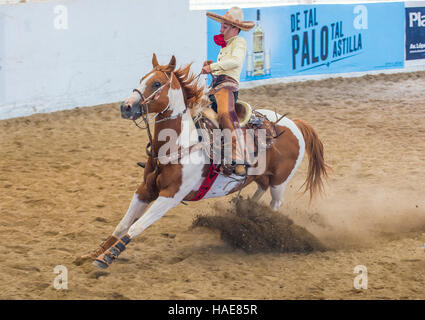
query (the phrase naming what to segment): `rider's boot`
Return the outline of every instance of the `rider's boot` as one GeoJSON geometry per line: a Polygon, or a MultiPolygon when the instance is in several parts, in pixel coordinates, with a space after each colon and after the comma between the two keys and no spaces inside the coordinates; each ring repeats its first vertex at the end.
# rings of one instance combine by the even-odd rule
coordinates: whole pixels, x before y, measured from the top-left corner
{"type": "Polygon", "coordinates": [[[229,175],[233,173],[242,176],[246,176],[246,171],[245,167],[242,163],[244,158],[243,154],[244,139],[243,134],[240,128],[238,118],[235,109],[234,92],[226,87],[219,90],[215,93],[215,98],[217,105],[217,110],[219,118],[220,128],[229,130],[236,136],[232,136],[232,158],[233,162],[232,165],[224,165],[223,173],[229,175]]]}
{"type": "Polygon", "coordinates": [[[234,167],[234,173],[237,175],[242,176],[246,176],[247,173],[244,165],[240,164],[239,164],[234,167]]]}
{"type": "Polygon", "coordinates": [[[246,176],[247,174],[246,165],[242,164],[236,164],[236,161],[232,161],[232,164],[223,164],[222,167],[222,173],[225,175],[229,176],[233,174],[235,174],[239,176],[246,176]]]}

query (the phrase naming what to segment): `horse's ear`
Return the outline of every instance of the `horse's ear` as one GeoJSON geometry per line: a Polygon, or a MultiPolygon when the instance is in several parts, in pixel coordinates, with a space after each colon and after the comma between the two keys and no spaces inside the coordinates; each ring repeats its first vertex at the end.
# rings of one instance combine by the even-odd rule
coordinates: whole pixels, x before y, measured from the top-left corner
{"type": "Polygon", "coordinates": [[[153,53],[152,63],[154,68],[158,66],[159,64],[155,53],[153,53]]]}
{"type": "Polygon", "coordinates": [[[168,65],[167,70],[169,72],[173,72],[176,66],[176,59],[174,55],[173,55],[168,65]]]}

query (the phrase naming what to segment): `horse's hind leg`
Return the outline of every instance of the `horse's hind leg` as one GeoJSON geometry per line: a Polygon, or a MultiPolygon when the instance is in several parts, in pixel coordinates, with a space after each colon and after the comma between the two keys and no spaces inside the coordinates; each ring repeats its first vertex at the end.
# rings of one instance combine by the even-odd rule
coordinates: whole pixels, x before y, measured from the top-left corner
{"type": "Polygon", "coordinates": [[[257,189],[253,196],[252,195],[252,200],[255,201],[259,201],[260,199],[266,191],[266,190],[261,188],[261,186],[257,185],[257,189]]]}
{"type": "Polygon", "coordinates": [[[262,177],[258,177],[255,181],[257,185],[257,189],[252,198],[253,201],[259,201],[264,194],[267,190],[269,186],[270,181],[269,177],[265,176],[260,176],[262,177]]]}
{"type": "Polygon", "coordinates": [[[288,181],[284,181],[282,184],[274,186],[270,186],[270,190],[272,198],[270,205],[273,211],[278,211],[283,202],[283,197],[288,181]]]}

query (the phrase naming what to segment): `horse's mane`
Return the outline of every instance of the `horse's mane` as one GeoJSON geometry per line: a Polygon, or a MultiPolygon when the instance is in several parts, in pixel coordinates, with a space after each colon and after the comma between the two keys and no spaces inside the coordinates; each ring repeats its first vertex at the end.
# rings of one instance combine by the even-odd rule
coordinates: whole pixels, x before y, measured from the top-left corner
{"type": "Polygon", "coordinates": [[[174,73],[179,81],[185,96],[187,104],[187,107],[191,109],[197,107],[201,102],[204,95],[204,86],[200,85],[199,80],[195,79],[198,78],[190,72],[190,70],[192,63],[189,64],[174,71],[174,73]]]}

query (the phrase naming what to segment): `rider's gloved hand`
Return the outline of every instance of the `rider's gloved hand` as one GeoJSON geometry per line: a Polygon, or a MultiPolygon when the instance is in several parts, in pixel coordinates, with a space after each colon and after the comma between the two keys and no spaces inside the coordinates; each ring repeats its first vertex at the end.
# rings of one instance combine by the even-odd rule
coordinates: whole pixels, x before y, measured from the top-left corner
{"type": "Polygon", "coordinates": [[[211,69],[209,64],[206,64],[206,66],[204,62],[204,65],[201,71],[202,74],[207,74],[211,73],[211,69]]]}

